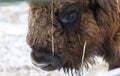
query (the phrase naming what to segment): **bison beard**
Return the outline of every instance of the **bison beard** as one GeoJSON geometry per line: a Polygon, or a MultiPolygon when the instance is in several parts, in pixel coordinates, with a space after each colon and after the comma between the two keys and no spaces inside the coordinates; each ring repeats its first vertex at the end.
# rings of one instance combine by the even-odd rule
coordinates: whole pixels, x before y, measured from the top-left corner
{"type": "Polygon", "coordinates": [[[84,44],[86,41],[85,57],[83,63],[86,67],[88,63],[94,64],[94,58],[92,58],[96,55],[99,56],[103,56],[106,61],[107,61],[109,65],[109,69],[112,69],[120,67],[120,0],[54,0],[53,3],[53,8],[55,9],[51,9],[51,2],[31,2],[29,3],[30,7],[29,12],[29,25],[27,37],[27,41],[29,45],[32,49],[31,57],[32,57],[33,64],[43,69],[44,70],[51,71],[57,69],[64,68],[65,70],[74,69],[79,70],[80,67],[82,62],[83,50],[84,44]],[[52,38],[54,42],[54,54],[52,48],[52,46],[52,38]],[[51,11],[53,11],[53,21],[51,18],[51,11]],[[53,38],[52,37],[53,34],[53,38]]]}

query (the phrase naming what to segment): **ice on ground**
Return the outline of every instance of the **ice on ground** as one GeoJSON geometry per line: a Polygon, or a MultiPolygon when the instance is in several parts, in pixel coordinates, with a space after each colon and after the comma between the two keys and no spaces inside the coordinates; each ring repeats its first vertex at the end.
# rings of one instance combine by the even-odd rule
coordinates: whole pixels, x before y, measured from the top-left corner
{"type": "MultiPolygon", "coordinates": [[[[0,76],[72,76],[70,75],[66,75],[62,72],[64,71],[57,72],[59,71],[49,72],[50,73],[41,70],[33,66],[30,59],[30,50],[31,50],[27,44],[26,43],[26,39],[27,28],[28,10],[29,8],[27,3],[23,2],[24,3],[10,4],[0,5],[0,76]]],[[[106,67],[107,69],[106,63],[104,63],[101,61],[99,61],[97,65],[96,65],[92,68],[89,69],[87,73],[86,71],[84,76],[111,76],[111,75],[115,76],[120,76],[120,75],[116,75],[119,74],[120,69],[114,70],[109,72],[108,73],[106,67]],[[112,74],[110,75],[108,74],[112,74]]],[[[98,58],[99,60],[101,59],[99,58],[98,58]]]]}

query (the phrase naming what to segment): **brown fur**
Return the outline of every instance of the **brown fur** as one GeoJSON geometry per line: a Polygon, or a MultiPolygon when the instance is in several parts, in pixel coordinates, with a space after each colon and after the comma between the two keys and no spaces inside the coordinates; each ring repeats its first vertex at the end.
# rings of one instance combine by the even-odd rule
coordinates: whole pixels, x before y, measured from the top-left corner
{"type": "MultiPolygon", "coordinates": [[[[71,26],[69,26],[66,28],[62,28],[61,24],[57,20],[54,14],[54,38],[55,50],[54,54],[56,54],[60,56],[64,61],[64,63],[63,68],[70,69],[68,68],[74,69],[72,68],[78,69],[80,68],[82,59],[83,47],[86,40],[87,42],[85,57],[84,64],[91,63],[95,55],[99,56],[103,56],[106,61],[107,61],[109,65],[109,69],[113,69],[119,67],[120,67],[120,0],[54,0],[54,13],[66,10],[69,10],[75,7],[78,8],[79,8],[80,12],[79,13],[80,17],[78,21],[71,26]],[[79,37],[80,35],[81,42],[82,43],[80,43],[78,35],[79,37]]],[[[41,3],[43,2],[36,3],[32,2],[30,3],[29,18],[29,25],[27,37],[27,41],[30,46],[33,50],[34,51],[38,51],[40,52],[39,48],[46,48],[50,50],[48,51],[46,52],[50,54],[52,53],[52,43],[51,36],[52,32],[51,31],[52,27],[51,16],[50,18],[51,10],[51,4],[50,2],[46,3],[41,3]]]]}

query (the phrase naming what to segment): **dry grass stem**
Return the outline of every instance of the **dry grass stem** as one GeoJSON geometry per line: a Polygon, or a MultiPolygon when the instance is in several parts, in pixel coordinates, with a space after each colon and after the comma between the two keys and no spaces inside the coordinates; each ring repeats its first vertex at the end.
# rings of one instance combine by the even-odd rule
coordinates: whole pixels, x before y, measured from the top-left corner
{"type": "Polygon", "coordinates": [[[81,69],[81,75],[83,75],[83,66],[85,58],[86,49],[87,41],[85,41],[83,49],[82,59],[81,64],[80,71],[81,69]]]}
{"type": "Polygon", "coordinates": [[[53,20],[53,15],[54,17],[53,12],[54,14],[53,10],[54,12],[54,7],[53,0],[51,0],[51,15],[52,27],[52,31],[51,29],[52,33],[52,52],[54,57],[54,50],[55,52],[54,45],[54,34],[53,36],[54,31],[53,20]]]}
{"type": "Polygon", "coordinates": [[[78,39],[81,46],[82,44],[81,37],[82,36],[78,35],[78,39]]]}

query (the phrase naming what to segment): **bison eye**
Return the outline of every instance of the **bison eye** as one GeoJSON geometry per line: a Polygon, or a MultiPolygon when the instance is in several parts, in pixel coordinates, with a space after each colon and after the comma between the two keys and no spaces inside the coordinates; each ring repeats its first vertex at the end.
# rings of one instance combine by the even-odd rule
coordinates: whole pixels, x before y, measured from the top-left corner
{"type": "Polygon", "coordinates": [[[61,22],[66,24],[75,22],[77,18],[77,13],[75,12],[71,12],[67,14],[62,18],[60,18],[61,22]]]}
{"type": "Polygon", "coordinates": [[[57,19],[61,24],[61,25],[65,26],[69,26],[74,24],[75,23],[76,23],[79,18],[79,10],[77,9],[72,9],[68,11],[58,12],[56,15],[57,19]]]}

